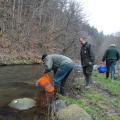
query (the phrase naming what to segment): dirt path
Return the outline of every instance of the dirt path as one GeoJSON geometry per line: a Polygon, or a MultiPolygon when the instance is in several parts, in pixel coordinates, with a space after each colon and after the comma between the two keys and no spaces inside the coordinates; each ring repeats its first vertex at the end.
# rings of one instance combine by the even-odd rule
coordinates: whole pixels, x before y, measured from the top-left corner
{"type": "Polygon", "coordinates": [[[111,117],[112,116],[120,116],[120,110],[118,110],[117,106],[114,105],[112,100],[114,99],[116,95],[113,94],[108,90],[104,88],[98,84],[95,84],[95,88],[94,89],[100,93],[106,100],[107,98],[107,100],[109,104],[109,108],[107,112],[106,111],[106,115],[111,117]]]}

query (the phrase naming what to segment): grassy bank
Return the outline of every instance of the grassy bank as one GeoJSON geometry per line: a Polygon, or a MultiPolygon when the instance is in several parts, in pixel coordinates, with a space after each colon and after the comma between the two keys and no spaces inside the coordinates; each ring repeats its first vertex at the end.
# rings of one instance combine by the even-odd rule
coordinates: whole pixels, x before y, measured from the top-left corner
{"type": "Polygon", "coordinates": [[[74,103],[79,105],[84,109],[92,116],[93,120],[120,120],[120,81],[118,80],[113,81],[110,79],[106,80],[105,78],[104,80],[104,75],[96,73],[94,73],[93,76],[93,78],[95,81],[96,82],[94,86],[93,86],[89,89],[85,90],[81,95],[81,98],[79,99],[74,99],[69,97],[65,97],[61,96],[60,98],[64,100],[67,104],[72,104],[74,103]]]}
{"type": "Polygon", "coordinates": [[[26,64],[24,65],[29,64],[37,64],[41,63],[41,59],[40,56],[39,56],[35,58],[30,57],[26,57],[12,56],[3,56],[1,57],[0,55],[0,65],[21,65],[26,64]]]}

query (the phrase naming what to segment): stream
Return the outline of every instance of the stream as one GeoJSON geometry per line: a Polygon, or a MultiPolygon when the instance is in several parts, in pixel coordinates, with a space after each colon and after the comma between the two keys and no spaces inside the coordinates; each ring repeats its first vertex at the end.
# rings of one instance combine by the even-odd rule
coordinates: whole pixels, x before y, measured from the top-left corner
{"type": "MultiPolygon", "coordinates": [[[[50,120],[50,108],[48,103],[49,99],[48,95],[44,94],[44,93],[42,90],[41,92],[36,88],[35,83],[38,78],[39,78],[42,71],[42,67],[39,65],[16,65],[12,66],[1,66],[0,69],[0,120],[50,120]],[[24,97],[31,98],[37,101],[37,106],[28,110],[26,110],[22,111],[11,108],[8,105],[11,101],[15,99],[24,98],[24,97]],[[44,104],[41,104],[42,103],[44,104]]],[[[53,118],[52,120],[54,120],[53,118]]]]}

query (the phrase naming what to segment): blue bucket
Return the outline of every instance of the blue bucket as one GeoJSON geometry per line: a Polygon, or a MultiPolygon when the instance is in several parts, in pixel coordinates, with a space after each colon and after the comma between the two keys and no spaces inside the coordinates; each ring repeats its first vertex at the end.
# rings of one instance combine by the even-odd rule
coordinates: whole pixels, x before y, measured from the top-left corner
{"type": "Polygon", "coordinates": [[[98,68],[98,72],[101,73],[105,73],[106,71],[106,66],[101,66],[99,67],[98,68]]]}

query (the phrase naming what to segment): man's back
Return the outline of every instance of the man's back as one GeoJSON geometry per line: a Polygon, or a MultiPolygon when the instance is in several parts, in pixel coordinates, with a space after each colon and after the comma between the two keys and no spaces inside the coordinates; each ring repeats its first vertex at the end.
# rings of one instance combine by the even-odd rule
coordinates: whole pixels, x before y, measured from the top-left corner
{"type": "Polygon", "coordinates": [[[55,54],[49,54],[51,55],[47,55],[46,60],[46,64],[49,69],[56,69],[60,67],[62,65],[66,63],[73,63],[73,62],[70,58],[63,55],[55,54]]]}
{"type": "Polygon", "coordinates": [[[119,58],[119,54],[118,50],[114,47],[109,47],[106,51],[104,57],[103,58],[104,60],[107,59],[105,60],[109,59],[113,59],[118,60],[119,58]]]}

